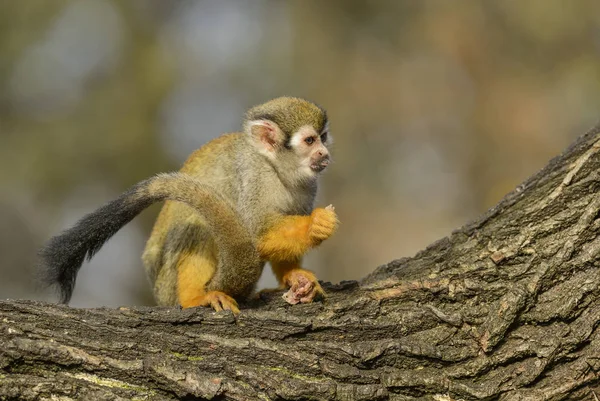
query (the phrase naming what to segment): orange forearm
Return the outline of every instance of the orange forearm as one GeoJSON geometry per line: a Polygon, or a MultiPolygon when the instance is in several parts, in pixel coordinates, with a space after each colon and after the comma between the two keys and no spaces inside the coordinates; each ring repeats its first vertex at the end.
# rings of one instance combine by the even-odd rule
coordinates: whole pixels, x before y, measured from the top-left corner
{"type": "Polygon", "coordinates": [[[331,205],[326,208],[320,208],[314,209],[310,216],[279,216],[275,218],[275,222],[259,240],[258,249],[263,259],[271,261],[290,261],[299,260],[310,248],[318,245],[324,240],[330,237],[336,230],[338,223],[337,217],[331,205]]]}
{"type": "Polygon", "coordinates": [[[258,249],[263,259],[271,261],[288,261],[299,260],[309,249],[313,245],[309,238],[308,233],[311,221],[311,216],[283,216],[259,240],[258,249]]]}

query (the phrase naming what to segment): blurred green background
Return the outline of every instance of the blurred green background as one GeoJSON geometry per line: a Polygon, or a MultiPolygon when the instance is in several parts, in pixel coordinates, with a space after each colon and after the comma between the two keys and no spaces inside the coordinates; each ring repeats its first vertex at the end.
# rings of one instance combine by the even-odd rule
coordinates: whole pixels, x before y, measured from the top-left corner
{"type": "MultiPolygon", "coordinates": [[[[600,2],[592,0],[414,1],[304,1],[230,0],[224,1],[104,0],[0,0],[0,298],[52,298],[34,289],[35,252],[44,241],[138,181],[158,172],[178,169],[189,153],[220,133],[239,129],[244,109],[280,95],[303,96],[324,106],[329,112],[334,143],[334,161],[322,179],[318,205],[334,204],[342,222],[339,232],[307,258],[306,265],[327,281],[358,279],[389,260],[410,255],[482,213],[598,121],[600,106],[600,2]]],[[[82,268],[72,305],[80,306],[153,304],[139,256],[160,206],[154,206],[115,236],[91,263],[82,268]]],[[[274,283],[267,268],[260,287],[274,283]]]]}

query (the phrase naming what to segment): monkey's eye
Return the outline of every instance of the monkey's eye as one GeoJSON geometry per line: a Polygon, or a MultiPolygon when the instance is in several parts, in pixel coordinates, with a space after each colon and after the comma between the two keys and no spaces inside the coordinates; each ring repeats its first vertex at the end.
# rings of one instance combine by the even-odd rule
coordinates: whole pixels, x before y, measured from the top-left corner
{"type": "Polygon", "coordinates": [[[322,143],[325,143],[327,141],[327,137],[328,133],[326,132],[325,132],[321,134],[320,138],[322,143]]]}
{"type": "Polygon", "coordinates": [[[306,138],[305,139],[305,143],[309,144],[307,145],[311,145],[315,142],[315,138],[311,136],[306,138]]]}

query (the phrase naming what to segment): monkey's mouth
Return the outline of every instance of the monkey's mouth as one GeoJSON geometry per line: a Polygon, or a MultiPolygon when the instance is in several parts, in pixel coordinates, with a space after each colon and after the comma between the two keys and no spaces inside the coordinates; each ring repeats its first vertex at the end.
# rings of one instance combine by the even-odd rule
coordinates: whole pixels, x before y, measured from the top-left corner
{"type": "Polygon", "coordinates": [[[310,167],[314,172],[321,172],[328,166],[329,162],[330,162],[328,158],[325,158],[311,164],[310,167]]]}

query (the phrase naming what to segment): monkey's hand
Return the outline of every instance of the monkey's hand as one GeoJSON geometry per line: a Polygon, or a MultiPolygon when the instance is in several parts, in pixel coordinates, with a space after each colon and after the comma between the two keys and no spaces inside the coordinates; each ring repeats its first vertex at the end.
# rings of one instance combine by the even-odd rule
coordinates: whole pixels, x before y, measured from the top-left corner
{"type": "Polygon", "coordinates": [[[317,208],[312,211],[310,218],[310,224],[308,230],[308,235],[310,240],[314,246],[318,245],[323,241],[329,238],[336,230],[339,222],[333,206],[330,205],[325,208],[317,208]]]}
{"type": "Polygon", "coordinates": [[[324,297],[325,293],[314,274],[306,269],[296,268],[288,271],[283,277],[283,283],[291,288],[287,292],[283,294],[283,298],[290,304],[306,303],[310,303],[317,297],[324,297]]]}

